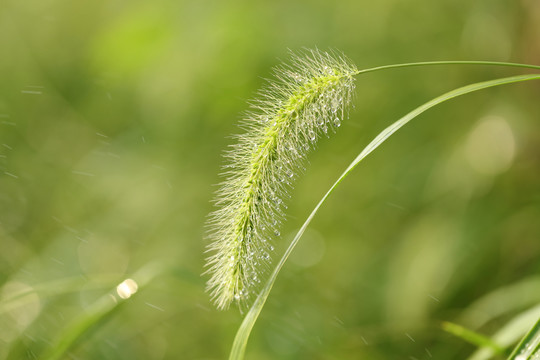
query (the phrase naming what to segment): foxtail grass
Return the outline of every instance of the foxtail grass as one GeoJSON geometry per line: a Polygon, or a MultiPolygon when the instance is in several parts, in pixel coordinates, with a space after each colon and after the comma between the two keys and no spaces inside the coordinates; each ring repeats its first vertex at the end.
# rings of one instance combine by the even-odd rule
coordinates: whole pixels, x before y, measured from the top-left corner
{"type": "Polygon", "coordinates": [[[354,87],[353,76],[358,71],[348,60],[339,54],[311,51],[300,55],[293,55],[291,65],[277,68],[275,72],[276,80],[270,81],[257,100],[252,103],[252,111],[248,113],[242,125],[246,132],[236,137],[237,142],[225,155],[227,162],[224,173],[225,178],[217,195],[216,204],[220,207],[210,217],[210,238],[212,242],[207,249],[211,253],[207,265],[211,277],[207,283],[208,290],[217,307],[226,310],[234,300],[241,306],[246,303],[260,282],[261,277],[270,262],[273,238],[280,236],[279,227],[284,215],[285,203],[292,182],[302,168],[303,161],[308,151],[314,147],[319,137],[334,132],[341,124],[347,113],[347,107],[354,87]]]}

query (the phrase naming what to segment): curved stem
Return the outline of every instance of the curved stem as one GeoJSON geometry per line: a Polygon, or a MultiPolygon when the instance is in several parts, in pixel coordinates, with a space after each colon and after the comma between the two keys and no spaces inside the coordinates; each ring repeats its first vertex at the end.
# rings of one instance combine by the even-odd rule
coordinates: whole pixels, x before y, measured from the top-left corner
{"type": "Polygon", "coordinates": [[[427,62],[417,62],[397,64],[386,65],[365,69],[359,70],[354,74],[356,75],[383,70],[397,68],[412,67],[423,66],[446,65],[478,65],[497,66],[516,67],[534,69],[540,70],[540,65],[535,65],[516,63],[504,62],[482,61],[429,61],[427,62]]]}
{"type": "MultiPolygon", "coordinates": [[[[360,162],[398,130],[420,114],[433,107],[439,104],[456,97],[480,90],[496,86],[513,83],[531,80],[540,80],[540,74],[528,74],[498,79],[472,84],[453,90],[431,100],[418,107],[385,129],[370,143],[363,150],[341,175],[322,198],[308,217],[296,235],[278,263],[241,324],[235,337],[229,358],[231,360],[240,360],[244,358],[245,351],[250,333],[260,313],[278,275],[279,272],[297,244],[309,224],[322,205],[328,197],[341,182],[360,162]]],[[[375,69],[409,66],[417,66],[418,62],[413,64],[390,65],[386,67],[372,68],[375,69]]],[[[424,63],[434,65],[436,63],[424,63]]]]}

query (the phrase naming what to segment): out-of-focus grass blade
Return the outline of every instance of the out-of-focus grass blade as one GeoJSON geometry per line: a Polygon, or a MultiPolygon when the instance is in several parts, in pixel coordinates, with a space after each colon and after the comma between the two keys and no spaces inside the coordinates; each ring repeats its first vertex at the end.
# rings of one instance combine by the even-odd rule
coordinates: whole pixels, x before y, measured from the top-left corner
{"type": "MultiPolygon", "coordinates": [[[[510,349],[515,344],[523,337],[540,316],[540,305],[539,305],[519,314],[513,318],[503,327],[494,334],[491,338],[493,342],[506,349],[510,349]]],[[[495,354],[490,348],[483,348],[474,352],[467,360],[484,360],[489,359],[495,354]]]]}
{"type": "Polygon", "coordinates": [[[460,316],[458,322],[464,324],[469,328],[478,328],[490,321],[505,314],[509,314],[518,312],[540,303],[540,276],[533,276],[497,289],[489,293],[472,303],[460,316]]]}
{"type": "Polygon", "coordinates": [[[341,182],[360,162],[398,130],[423,112],[439,104],[456,97],[480,90],[496,86],[513,83],[531,80],[540,80],[540,75],[536,74],[529,74],[510,77],[472,84],[451,91],[431,100],[412,111],[385,129],[369,144],[364,149],[337,180],[322,198],[308,217],[285,252],[254,302],[239,328],[235,337],[229,359],[234,360],[243,359],[249,336],[254,325],[262,309],[271,290],[279,272],[311,221],[327,198],[341,182]]]}
{"type": "Polygon", "coordinates": [[[526,336],[522,340],[519,345],[515,348],[508,360],[536,360],[540,359],[540,317],[539,319],[526,336]]]}
{"type": "MultiPolygon", "coordinates": [[[[75,277],[70,277],[51,281],[38,284],[23,290],[12,293],[4,297],[0,302],[0,315],[10,311],[18,307],[25,305],[30,299],[29,295],[36,293],[43,297],[50,297],[62,295],[67,293],[80,291],[81,286],[88,284],[88,280],[79,276],[75,277]]],[[[111,276],[101,276],[92,279],[92,285],[91,289],[103,289],[111,286],[115,277],[111,276]]]]}
{"type": "Polygon", "coordinates": [[[462,339],[467,342],[480,348],[490,348],[494,353],[499,354],[504,354],[504,348],[500,346],[489,338],[483,335],[457,324],[449,322],[443,322],[442,325],[443,330],[453,335],[462,339]]]}
{"type": "Polygon", "coordinates": [[[154,263],[142,268],[138,271],[129,279],[127,279],[110,292],[100,298],[85,310],[84,314],[82,314],[66,327],[55,342],[41,358],[45,360],[54,360],[63,359],[66,353],[80,338],[86,334],[98,324],[105,320],[108,316],[112,314],[134,294],[141,288],[145,286],[156,277],[164,272],[167,266],[154,263]]]}

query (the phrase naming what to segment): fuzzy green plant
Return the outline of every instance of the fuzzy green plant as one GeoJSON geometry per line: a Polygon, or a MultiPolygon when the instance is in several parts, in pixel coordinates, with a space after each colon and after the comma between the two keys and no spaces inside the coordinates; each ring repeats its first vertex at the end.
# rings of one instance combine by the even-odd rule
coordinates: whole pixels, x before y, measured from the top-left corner
{"type": "Polygon", "coordinates": [[[394,68],[418,66],[459,64],[480,65],[491,65],[540,69],[534,65],[481,61],[443,61],[394,64],[359,70],[341,54],[316,51],[308,51],[299,55],[293,55],[291,65],[283,65],[275,71],[277,80],[271,82],[260,94],[260,99],[252,103],[253,111],[249,113],[242,125],[246,132],[237,136],[237,143],[226,153],[225,178],[217,195],[216,204],[218,208],[210,217],[209,224],[210,245],[206,272],[210,275],[207,288],[218,309],[227,309],[235,300],[241,308],[249,304],[250,299],[255,298],[236,335],[229,359],[243,359],[248,338],[270,292],[279,272],[309,224],[327,198],[348,174],[366,157],[406,124],[425,111],[447,100],[476,91],[506,84],[540,79],[540,74],[529,74],[491,80],[469,85],[453,90],[435,98],[413,110],[384,130],[358,155],[322,198],[302,226],[263,285],[259,286],[262,276],[269,268],[273,238],[279,235],[279,227],[284,215],[285,202],[293,180],[301,169],[304,158],[320,136],[334,131],[345,117],[354,87],[354,76],[365,73],[394,68]]]}
{"type": "Polygon", "coordinates": [[[252,103],[253,111],[249,112],[243,123],[247,133],[237,136],[238,142],[226,153],[225,180],[221,185],[216,202],[220,208],[211,215],[210,225],[212,242],[208,248],[212,254],[208,259],[208,272],[212,274],[207,283],[208,290],[219,309],[227,309],[234,300],[243,306],[260,282],[262,272],[268,267],[273,247],[271,238],[280,236],[279,229],[285,207],[284,200],[293,181],[301,168],[304,157],[321,135],[331,133],[341,125],[354,87],[353,76],[358,71],[350,61],[338,54],[323,53],[316,50],[293,57],[292,65],[279,67],[276,71],[276,81],[270,82],[260,94],[260,98],[252,103]]]}

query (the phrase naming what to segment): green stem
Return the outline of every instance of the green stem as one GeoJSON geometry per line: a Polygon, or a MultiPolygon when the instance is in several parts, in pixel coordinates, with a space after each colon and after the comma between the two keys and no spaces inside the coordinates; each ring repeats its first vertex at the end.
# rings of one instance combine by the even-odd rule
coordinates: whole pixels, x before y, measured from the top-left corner
{"type": "Polygon", "coordinates": [[[389,69],[397,68],[412,67],[422,66],[445,65],[477,65],[498,66],[515,67],[535,69],[540,70],[540,66],[536,65],[525,64],[517,63],[501,62],[485,61],[431,61],[427,62],[419,62],[396,64],[387,65],[370,68],[366,69],[358,70],[354,75],[364,74],[366,73],[389,69]]]}
{"type": "MultiPolygon", "coordinates": [[[[398,130],[420,114],[433,107],[439,104],[456,97],[480,90],[496,86],[513,83],[532,80],[540,80],[540,74],[530,74],[498,79],[473,84],[453,90],[431,100],[415,109],[394,123],[384,130],[369,144],[364,149],[336,181],[322,198],[311,213],[300,229],[283,255],[250,309],[239,328],[235,337],[229,358],[231,360],[240,360],[244,358],[245,351],[250,333],[260,313],[276,279],[279,272],[320,207],[339,184],[360,162],[398,130]]],[[[527,67],[540,69],[540,67],[531,65],[484,62],[427,62],[423,63],[417,63],[390,65],[359,71],[358,74],[373,71],[392,68],[411,66],[447,64],[470,64],[499,65],[527,67]]]]}

